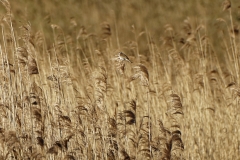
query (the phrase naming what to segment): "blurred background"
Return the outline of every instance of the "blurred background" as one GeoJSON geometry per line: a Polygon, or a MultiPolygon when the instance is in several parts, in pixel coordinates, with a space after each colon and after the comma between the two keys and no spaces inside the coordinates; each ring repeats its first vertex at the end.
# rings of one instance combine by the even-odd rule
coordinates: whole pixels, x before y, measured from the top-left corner
{"type": "MultiPolygon", "coordinates": [[[[14,25],[18,26],[29,21],[32,27],[32,32],[34,33],[39,30],[43,31],[47,40],[53,38],[52,33],[51,24],[55,24],[61,27],[66,35],[77,35],[82,27],[85,27],[87,33],[95,34],[99,35],[100,33],[102,23],[106,22],[110,25],[113,37],[118,37],[120,45],[121,46],[127,42],[135,39],[133,33],[149,32],[155,43],[160,44],[166,29],[165,25],[168,24],[172,26],[173,30],[177,33],[184,28],[184,22],[187,18],[191,19],[191,23],[196,27],[199,25],[205,25],[207,34],[215,48],[218,51],[216,42],[219,40],[216,37],[216,19],[221,18],[229,20],[229,16],[228,11],[223,11],[222,4],[223,0],[211,1],[200,0],[196,1],[192,0],[173,1],[175,0],[151,0],[150,2],[146,0],[124,0],[118,1],[104,0],[100,1],[96,0],[67,0],[63,1],[55,0],[20,0],[11,2],[12,13],[14,18],[14,25]]],[[[240,23],[240,2],[237,0],[232,0],[232,14],[234,23],[240,23]]],[[[146,36],[139,40],[140,44],[146,43],[146,36]]],[[[1,16],[5,14],[5,10],[2,5],[0,11],[1,16]]],[[[146,51],[145,45],[140,45],[140,50],[142,52],[146,51]]],[[[113,45],[117,46],[117,40],[112,38],[113,45]]],[[[220,48],[218,52],[222,52],[220,48]]]]}

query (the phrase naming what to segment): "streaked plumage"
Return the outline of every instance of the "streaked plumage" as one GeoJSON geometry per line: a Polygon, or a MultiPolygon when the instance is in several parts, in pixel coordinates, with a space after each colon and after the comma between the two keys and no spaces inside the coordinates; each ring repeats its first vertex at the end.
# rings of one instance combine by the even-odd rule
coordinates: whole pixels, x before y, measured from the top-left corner
{"type": "Polygon", "coordinates": [[[124,60],[129,62],[132,63],[129,59],[123,52],[119,52],[118,59],[122,61],[124,61],[124,60]]]}

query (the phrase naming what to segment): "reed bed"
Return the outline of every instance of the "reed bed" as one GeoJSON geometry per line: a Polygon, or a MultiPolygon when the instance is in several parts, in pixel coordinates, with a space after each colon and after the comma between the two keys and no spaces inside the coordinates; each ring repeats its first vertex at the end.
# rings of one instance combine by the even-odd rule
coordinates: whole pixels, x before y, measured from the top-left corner
{"type": "MultiPolygon", "coordinates": [[[[29,21],[18,22],[14,15],[20,13],[13,10],[9,1],[1,0],[1,4],[4,10],[1,22],[0,61],[0,143],[0,159],[10,160],[15,159],[77,160],[84,159],[133,160],[149,159],[158,160],[201,160],[228,159],[236,160],[240,158],[240,125],[239,98],[240,94],[239,81],[239,23],[235,17],[236,7],[228,0],[224,1],[219,11],[225,16],[214,20],[212,27],[202,21],[186,17],[179,28],[176,24],[168,23],[162,26],[161,38],[156,39],[154,27],[140,26],[145,23],[138,19],[125,33],[131,32],[131,36],[124,36],[125,26],[118,23],[118,14],[111,14],[109,22],[105,19],[97,26],[86,27],[78,25],[78,21],[73,16],[69,22],[69,26],[52,23],[51,16],[46,16],[41,23],[40,29],[29,21]],[[133,63],[118,58],[119,51],[125,53],[133,63]],[[208,33],[213,30],[219,34],[208,33]]],[[[91,1],[97,6],[106,7],[106,3],[91,1]]],[[[40,5],[51,6],[51,2],[42,1],[40,5]]],[[[121,2],[121,6],[132,5],[131,3],[121,2]]],[[[130,7],[126,9],[128,13],[134,12],[130,7]]],[[[93,9],[91,15],[97,15],[93,9]]],[[[136,3],[136,7],[142,6],[136,3]]]]}

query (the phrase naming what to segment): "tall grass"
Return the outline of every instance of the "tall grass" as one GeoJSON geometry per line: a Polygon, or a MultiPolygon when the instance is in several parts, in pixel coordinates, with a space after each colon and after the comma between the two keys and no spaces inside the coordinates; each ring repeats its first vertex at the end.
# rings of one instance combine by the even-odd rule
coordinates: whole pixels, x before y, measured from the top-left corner
{"type": "MultiPolygon", "coordinates": [[[[0,135],[0,159],[107,159],[111,160],[120,159],[161,159],[165,160],[186,159],[239,159],[240,135],[239,108],[239,33],[238,23],[233,14],[235,7],[229,0],[222,3],[223,11],[219,8],[219,12],[227,16],[216,19],[211,27],[207,24],[193,18],[186,18],[181,24],[182,28],[177,24],[163,24],[160,41],[155,36],[155,27],[150,27],[141,20],[136,20],[136,24],[127,29],[124,25],[128,23],[131,19],[121,20],[121,16],[111,11],[109,23],[103,18],[101,25],[91,26],[79,26],[76,19],[72,17],[68,28],[52,23],[48,15],[40,24],[40,30],[36,31],[36,26],[30,22],[18,22],[14,16],[15,12],[7,0],[0,0],[5,11],[1,21],[0,62],[0,135]],[[119,60],[117,56],[120,51],[125,52],[133,63],[119,60]],[[48,21],[48,29],[44,27],[48,21]],[[213,29],[219,35],[212,33],[213,29]],[[124,31],[130,34],[125,36],[124,31]]],[[[99,6],[106,7],[106,3],[89,1],[96,5],[90,5],[85,2],[81,3],[96,11],[99,6]]],[[[125,12],[133,13],[132,4],[122,1],[119,5],[125,6],[130,5],[125,12]]],[[[136,3],[136,8],[142,8],[144,3],[136,3]]],[[[150,23],[145,13],[141,13],[142,17],[150,23]]],[[[122,6],[115,6],[122,15],[122,6]]],[[[47,1],[42,1],[43,5],[48,5],[47,1]]],[[[93,16],[99,16],[95,13],[88,13],[93,16]]],[[[95,20],[88,16],[89,22],[95,20]]],[[[194,3],[185,3],[193,7],[194,3]]]]}

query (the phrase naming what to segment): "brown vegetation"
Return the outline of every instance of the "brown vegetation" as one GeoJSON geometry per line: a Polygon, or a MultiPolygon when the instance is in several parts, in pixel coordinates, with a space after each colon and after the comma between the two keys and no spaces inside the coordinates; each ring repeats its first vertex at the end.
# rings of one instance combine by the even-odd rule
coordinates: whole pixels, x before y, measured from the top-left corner
{"type": "MultiPolygon", "coordinates": [[[[150,15],[148,18],[146,13],[140,13],[132,23],[126,15],[134,17],[135,11],[134,7],[141,8],[148,2],[132,4],[126,1],[116,2],[108,5],[105,1],[101,3],[96,1],[81,2],[83,6],[88,6],[93,13],[86,9],[86,13],[82,19],[84,23],[94,24],[97,19],[103,20],[99,25],[92,27],[78,25],[78,21],[73,17],[64,25],[52,23],[54,16],[47,15],[39,24],[39,29],[33,21],[33,27],[29,21],[19,22],[14,15],[18,16],[24,9],[12,9],[10,5],[17,6],[15,1],[11,4],[6,0],[0,0],[4,10],[1,22],[0,61],[0,159],[64,159],[68,160],[87,159],[131,160],[135,159],[174,160],[231,159],[235,160],[240,158],[240,125],[239,98],[240,94],[239,45],[239,28],[235,5],[227,0],[222,3],[222,10],[220,6],[213,8],[224,14],[223,18],[211,19],[215,23],[209,28],[209,22],[203,24],[201,20],[186,17],[181,24],[176,23],[170,24],[171,14],[168,24],[162,26],[161,31],[157,32],[157,27],[147,25],[156,19],[148,5],[144,6],[150,15]],[[98,14],[106,15],[97,9],[112,6],[119,10],[108,16],[94,19],[98,14]],[[120,51],[124,52],[133,63],[116,58],[120,51]],[[127,29],[125,24],[134,23],[127,29]],[[125,14],[126,21],[120,17],[125,14]],[[162,33],[156,37],[156,33],[162,33]]],[[[192,2],[186,5],[201,7],[208,4],[192,2]]],[[[42,0],[40,5],[51,7],[53,3],[42,0]]],[[[158,2],[154,0],[152,6],[158,6],[158,2]]],[[[76,1],[71,1],[73,9],[76,1]]],[[[39,12],[34,12],[39,20],[39,12]]],[[[181,3],[176,2],[181,9],[181,3]]],[[[62,4],[56,4],[60,9],[62,4]]],[[[34,8],[28,7],[29,12],[34,8]]]]}

